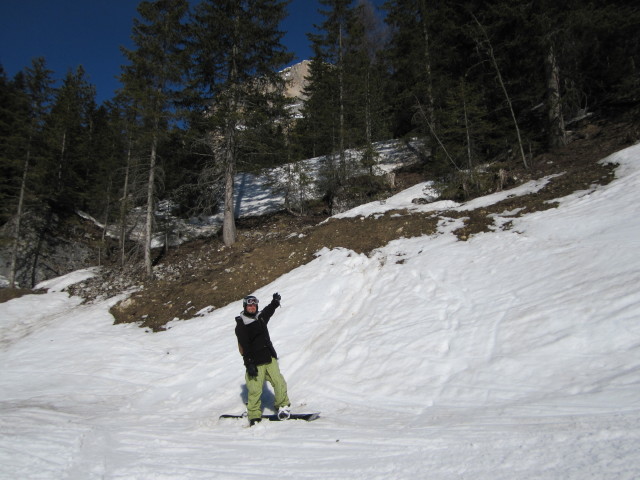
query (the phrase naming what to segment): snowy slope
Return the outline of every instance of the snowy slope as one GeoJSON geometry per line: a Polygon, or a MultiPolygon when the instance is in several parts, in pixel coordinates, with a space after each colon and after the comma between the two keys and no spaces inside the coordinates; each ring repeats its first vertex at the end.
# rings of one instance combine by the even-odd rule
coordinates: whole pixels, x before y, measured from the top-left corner
{"type": "MultiPolygon", "coordinates": [[[[560,207],[514,219],[505,211],[497,223],[513,220],[512,229],[478,235],[462,243],[451,234],[460,220],[443,219],[438,235],[394,241],[369,257],[342,249],[320,251],[314,261],[293,271],[256,293],[264,302],[277,290],[284,299],[272,322],[271,331],[295,411],[322,411],[322,417],[314,422],[266,423],[250,429],[241,421],[218,421],[219,413],[243,411],[243,368],[233,332],[233,318],[241,308],[239,302],[186,322],[175,322],[167,332],[150,334],[133,325],[114,325],[107,308],[118,300],[86,306],[60,290],[91,272],[80,272],[48,282],[49,294],[15,299],[0,306],[0,479],[418,479],[632,479],[640,477],[640,207],[636,198],[640,183],[640,145],[606,159],[620,164],[615,182],[560,199],[560,207]]],[[[409,204],[413,194],[403,194],[389,202],[417,209],[430,207],[409,204]]],[[[373,215],[390,204],[359,208],[357,214],[373,215]]],[[[537,182],[505,195],[541,188],[537,182]]],[[[462,211],[471,206],[451,204],[438,206],[462,211]]],[[[474,204],[496,202],[499,195],[476,200],[474,204]]],[[[270,392],[265,392],[265,403],[273,402],[270,392]]]]}

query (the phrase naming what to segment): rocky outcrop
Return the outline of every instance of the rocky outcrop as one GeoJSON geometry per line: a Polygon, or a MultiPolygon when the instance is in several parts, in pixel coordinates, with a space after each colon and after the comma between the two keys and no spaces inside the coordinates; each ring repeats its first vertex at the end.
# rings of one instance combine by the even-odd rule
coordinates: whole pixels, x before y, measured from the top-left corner
{"type": "Polygon", "coordinates": [[[294,118],[300,118],[303,104],[305,99],[304,90],[308,83],[306,78],[309,73],[309,67],[310,61],[304,59],[303,61],[289,67],[288,67],[280,72],[286,82],[284,94],[287,98],[293,99],[293,103],[290,108],[294,118]]]}
{"type": "Polygon", "coordinates": [[[284,93],[287,98],[296,98],[301,100],[305,99],[303,91],[307,84],[306,78],[309,73],[309,68],[310,60],[304,60],[301,62],[286,68],[281,73],[287,84],[284,93]]]}
{"type": "MultiPolygon", "coordinates": [[[[51,212],[40,213],[28,212],[22,222],[16,276],[17,287],[32,288],[40,282],[52,278],[83,268],[104,263],[111,254],[108,241],[103,242],[100,231],[92,224],[74,216],[64,219],[51,212]]],[[[10,221],[0,228],[0,286],[6,286],[9,275],[14,223],[10,221]]]]}

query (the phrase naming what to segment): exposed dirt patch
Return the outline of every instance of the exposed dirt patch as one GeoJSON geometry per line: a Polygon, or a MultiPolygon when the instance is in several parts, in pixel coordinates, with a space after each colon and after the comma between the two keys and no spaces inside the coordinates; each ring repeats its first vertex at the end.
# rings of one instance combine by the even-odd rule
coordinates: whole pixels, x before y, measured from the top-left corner
{"type": "Polygon", "coordinates": [[[176,262],[182,265],[176,267],[179,274],[169,278],[145,284],[143,289],[112,309],[116,322],[141,322],[141,326],[159,331],[169,320],[190,318],[206,307],[219,307],[241,298],[268,284],[288,272],[313,260],[315,253],[324,247],[331,248],[342,247],[366,254],[396,238],[403,236],[410,237],[434,233],[438,218],[421,215],[401,215],[389,213],[379,218],[332,219],[317,226],[301,225],[297,222],[287,222],[287,215],[278,215],[271,218],[272,223],[261,228],[242,229],[237,242],[232,247],[225,247],[217,240],[190,245],[188,254],[183,246],[166,257],[162,262],[176,262]],[[282,230],[284,224],[288,224],[287,229],[282,230]]]}
{"type": "Polygon", "coordinates": [[[16,288],[0,288],[0,303],[1,303],[30,294],[38,294],[45,293],[44,291],[16,288]]]}
{"type": "Polygon", "coordinates": [[[529,171],[519,168],[510,170],[510,177],[519,179],[520,183],[557,174],[541,191],[524,196],[512,197],[485,208],[457,214],[449,212],[448,216],[464,218],[464,226],[455,232],[460,240],[466,240],[475,234],[490,231],[495,227],[492,215],[507,211],[518,210],[513,216],[517,217],[530,213],[557,207],[557,202],[552,201],[577,191],[590,189],[595,185],[604,185],[614,180],[615,166],[598,164],[599,160],[639,140],[637,126],[630,122],[603,126],[588,124],[575,134],[576,138],[568,146],[540,155],[532,160],[532,166],[529,171]]]}
{"type": "MultiPolygon", "coordinates": [[[[166,324],[173,319],[189,319],[207,307],[217,308],[238,300],[294,269],[309,262],[320,249],[341,247],[367,254],[397,238],[434,234],[441,214],[410,214],[404,210],[370,218],[326,219],[320,216],[299,217],[283,214],[244,220],[238,223],[238,242],[230,247],[225,247],[218,238],[196,241],[169,251],[157,264],[158,279],[150,282],[138,277],[134,283],[140,290],[110,310],[117,322],[139,322],[141,326],[155,331],[164,329],[166,324]]],[[[521,183],[553,174],[561,174],[552,179],[546,187],[534,194],[510,198],[489,207],[461,213],[443,212],[443,216],[464,218],[464,226],[455,233],[463,242],[476,234],[496,228],[491,214],[514,211],[516,216],[556,207],[551,201],[576,191],[590,188],[593,184],[605,184],[613,179],[613,167],[597,165],[597,161],[637,140],[630,132],[638,132],[638,125],[629,122],[612,125],[585,125],[579,137],[566,147],[532,159],[530,171],[515,166],[508,174],[521,183]]],[[[105,286],[104,276],[73,288],[73,293],[90,298],[97,285],[105,286]]],[[[405,188],[422,180],[414,172],[402,175],[401,187],[405,188]]],[[[99,293],[105,295],[104,288],[99,293]]]]}

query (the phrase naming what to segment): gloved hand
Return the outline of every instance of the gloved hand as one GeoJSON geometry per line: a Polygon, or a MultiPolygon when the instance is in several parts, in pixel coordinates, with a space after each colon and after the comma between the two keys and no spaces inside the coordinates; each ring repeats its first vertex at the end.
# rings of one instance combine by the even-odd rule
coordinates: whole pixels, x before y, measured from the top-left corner
{"type": "Polygon", "coordinates": [[[278,293],[274,293],[273,296],[273,302],[278,303],[276,304],[280,305],[281,295],[278,293]]]}
{"type": "Polygon", "coordinates": [[[251,363],[246,366],[246,369],[248,376],[252,378],[257,377],[258,373],[258,371],[256,365],[252,363],[251,363]]]}

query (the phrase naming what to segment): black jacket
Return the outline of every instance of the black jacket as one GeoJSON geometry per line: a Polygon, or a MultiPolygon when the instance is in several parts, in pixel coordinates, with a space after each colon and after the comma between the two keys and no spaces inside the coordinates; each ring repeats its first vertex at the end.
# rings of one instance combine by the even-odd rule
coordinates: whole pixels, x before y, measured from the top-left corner
{"type": "Polygon", "coordinates": [[[235,331],[238,341],[240,352],[243,356],[245,366],[252,364],[257,366],[270,363],[272,358],[277,358],[276,352],[270,339],[267,324],[279,305],[278,301],[273,301],[256,315],[255,321],[245,325],[242,316],[236,317],[236,324],[235,331]]]}

